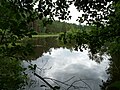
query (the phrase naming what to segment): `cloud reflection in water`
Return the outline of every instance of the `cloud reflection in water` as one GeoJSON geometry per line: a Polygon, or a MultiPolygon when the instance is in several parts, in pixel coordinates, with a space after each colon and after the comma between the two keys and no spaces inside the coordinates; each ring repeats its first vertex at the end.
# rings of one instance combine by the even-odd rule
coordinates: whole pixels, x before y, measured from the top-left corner
{"type": "MultiPolygon", "coordinates": [[[[61,48],[55,49],[52,48],[52,50],[51,54],[47,53],[43,53],[43,56],[38,58],[37,60],[32,62],[33,64],[37,64],[39,66],[37,67],[42,67],[44,62],[48,61],[45,66],[44,68],[50,68],[52,65],[52,68],[46,71],[44,74],[45,77],[49,77],[54,78],[61,81],[64,81],[73,76],[77,77],[74,79],[78,79],[80,78],[84,80],[84,81],[90,85],[93,90],[100,90],[99,85],[102,83],[101,80],[106,80],[108,76],[105,71],[108,67],[108,65],[109,61],[107,59],[103,60],[100,64],[96,63],[95,61],[89,60],[88,53],[87,51],[82,52],[76,51],[72,51],[72,52],[68,49],[64,48],[66,49],[61,48]]],[[[88,89],[82,89],[85,90],[90,90],[88,89]]],[[[38,90],[36,89],[35,89],[33,90],[38,90]]]]}

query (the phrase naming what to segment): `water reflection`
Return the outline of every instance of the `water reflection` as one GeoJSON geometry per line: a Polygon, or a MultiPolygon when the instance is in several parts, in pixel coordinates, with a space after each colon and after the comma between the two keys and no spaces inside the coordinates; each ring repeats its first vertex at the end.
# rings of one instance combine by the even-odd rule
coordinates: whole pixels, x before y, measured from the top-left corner
{"type": "MultiPolygon", "coordinates": [[[[100,90],[99,84],[100,85],[102,84],[102,80],[107,80],[108,76],[105,71],[108,67],[109,60],[108,62],[107,57],[105,57],[103,61],[99,64],[94,61],[90,60],[89,59],[87,50],[82,51],[84,52],[76,51],[72,51],[66,48],[63,48],[58,45],[57,41],[53,41],[57,39],[44,38],[44,40],[43,41],[39,39],[35,40],[35,42],[37,46],[36,50],[38,58],[37,59],[37,60],[32,61],[33,64],[37,64],[37,65],[40,69],[41,67],[43,71],[39,70],[36,72],[45,77],[53,78],[63,82],[74,76],[75,76],[73,79],[66,83],[72,84],[71,83],[75,80],[82,79],[85,83],[82,82],[75,83],[75,85],[78,85],[83,87],[87,87],[87,88],[82,88],[79,90],[89,90],[91,89],[85,84],[86,82],[92,89],[93,90],[100,90]]],[[[40,87],[40,85],[42,85],[39,79],[34,77],[35,80],[39,82],[39,85],[36,85],[36,87],[30,87],[29,90],[45,90],[40,87]]],[[[60,83],[61,89],[61,90],[65,90],[63,89],[67,86],[65,86],[61,84],[60,83]]],[[[72,88],[68,90],[74,90],[76,89],[72,88]]]]}
{"type": "Polygon", "coordinates": [[[35,58],[35,59],[41,56],[42,56],[42,54],[46,52],[50,52],[50,48],[59,48],[60,46],[57,40],[57,37],[48,37],[44,38],[33,38],[31,41],[31,43],[32,41],[35,46],[34,51],[35,51],[35,55],[31,57],[33,57],[35,58]]]}
{"type": "Polygon", "coordinates": [[[48,62],[44,68],[50,68],[52,65],[52,68],[51,69],[46,71],[44,74],[44,76],[53,78],[57,79],[61,81],[67,80],[69,78],[73,76],[76,76],[76,80],[78,78],[80,78],[84,80],[91,86],[93,90],[98,90],[100,89],[99,86],[101,84],[101,80],[106,80],[108,76],[105,71],[108,67],[108,61],[106,60],[104,60],[100,63],[102,64],[98,64],[94,61],[89,60],[89,58],[87,54],[87,51],[85,51],[81,53],[82,52],[77,52],[75,51],[71,52],[70,50],[61,48],[57,48],[59,49],[52,49],[51,54],[47,53],[43,53],[43,56],[38,58],[35,62],[34,60],[33,63],[38,65],[40,68],[44,62],[45,63],[48,59],[48,62]]]}

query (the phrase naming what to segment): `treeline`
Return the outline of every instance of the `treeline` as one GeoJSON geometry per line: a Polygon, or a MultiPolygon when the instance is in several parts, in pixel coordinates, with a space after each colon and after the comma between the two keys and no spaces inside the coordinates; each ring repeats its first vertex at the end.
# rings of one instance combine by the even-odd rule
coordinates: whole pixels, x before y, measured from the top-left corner
{"type": "Polygon", "coordinates": [[[84,25],[78,25],[70,23],[63,22],[57,21],[55,21],[50,24],[44,25],[44,22],[41,20],[37,21],[35,21],[33,25],[33,28],[39,33],[56,34],[54,33],[66,32],[70,30],[88,30],[88,31],[92,28],[89,26],[84,26],[86,25],[82,26],[84,25]]]}
{"type": "Polygon", "coordinates": [[[55,21],[50,24],[47,24],[45,27],[42,21],[39,21],[39,26],[40,30],[39,28],[39,33],[56,33],[65,32],[71,29],[72,28],[77,29],[80,27],[78,25],[74,24],[67,23],[65,22],[55,21]]]}

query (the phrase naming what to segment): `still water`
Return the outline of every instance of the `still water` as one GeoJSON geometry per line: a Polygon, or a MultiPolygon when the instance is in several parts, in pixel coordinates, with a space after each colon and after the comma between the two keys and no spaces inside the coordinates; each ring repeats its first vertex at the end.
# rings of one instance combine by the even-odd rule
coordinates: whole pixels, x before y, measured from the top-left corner
{"type": "MultiPolygon", "coordinates": [[[[104,55],[104,59],[100,64],[94,61],[89,59],[88,52],[87,50],[82,51],[84,52],[76,51],[73,48],[72,50],[65,47],[60,46],[56,38],[52,37],[53,38],[35,38],[33,39],[35,46],[36,44],[35,52],[37,53],[31,63],[34,64],[36,64],[38,67],[36,73],[44,77],[46,77],[49,83],[54,86],[59,86],[62,88],[59,90],[100,90],[100,85],[102,84],[102,80],[105,81],[107,80],[108,76],[106,73],[107,68],[108,70],[109,64],[108,57],[104,55]],[[80,89],[72,87],[72,85],[78,87],[80,89]],[[53,81],[47,78],[50,78],[55,79],[53,81]],[[56,80],[60,80],[58,81],[54,81],[56,80]]],[[[40,79],[35,76],[32,75],[32,72],[30,78],[30,82],[29,84],[26,88],[26,90],[51,90],[49,89],[45,89],[48,88],[40,79]],[[41,87],[44,85],[45,85],[45,87],[41,87]]],[[[27,62],[25,62],[25,65],[27,65],[27,62]]]]}

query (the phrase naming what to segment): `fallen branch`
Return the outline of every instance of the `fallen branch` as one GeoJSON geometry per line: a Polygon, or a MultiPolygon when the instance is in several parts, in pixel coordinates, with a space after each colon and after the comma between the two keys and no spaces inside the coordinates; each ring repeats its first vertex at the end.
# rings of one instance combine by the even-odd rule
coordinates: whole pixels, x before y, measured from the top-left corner
{"type": "Polygon", "coordinates": [[[39,78],[49,86],[52,90],[56,90],[52,85],[48,83],[45,79],[36,73],[33,74],[39,78]]]}

